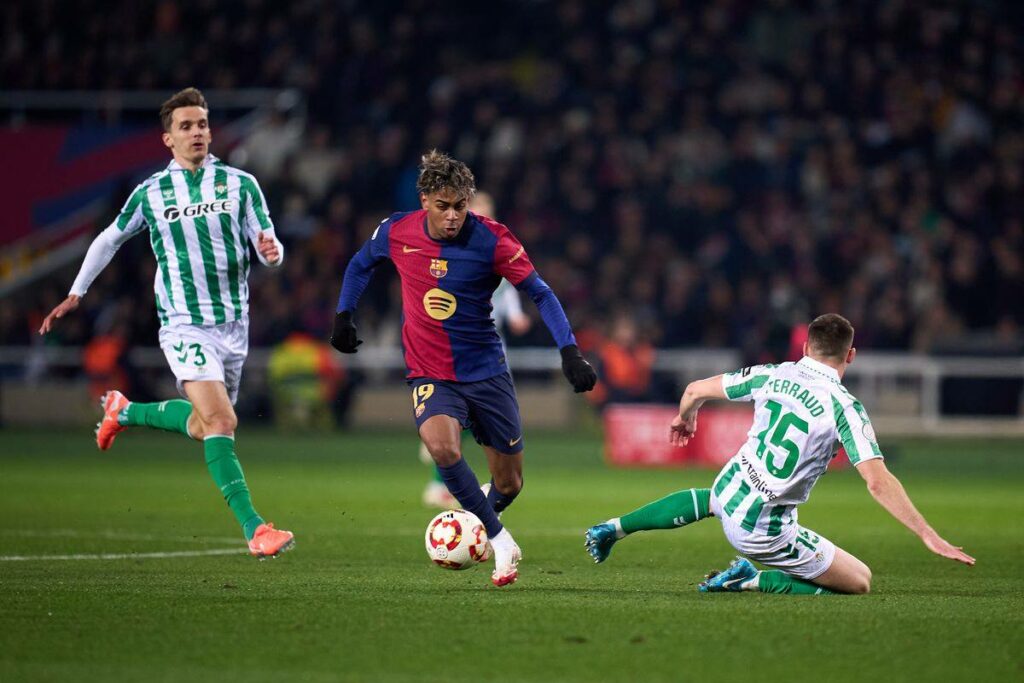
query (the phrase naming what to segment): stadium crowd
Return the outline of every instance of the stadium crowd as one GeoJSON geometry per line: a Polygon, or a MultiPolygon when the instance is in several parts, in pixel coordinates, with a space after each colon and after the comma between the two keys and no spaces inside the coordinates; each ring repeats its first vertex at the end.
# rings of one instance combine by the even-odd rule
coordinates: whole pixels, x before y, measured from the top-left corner
{"type": "MultiPolygon", "coordinates": [[[[419,154],[435,146],[465,161],[496,200],[497,217],[516,233],[592,348],[622,312],[634,317],[644,344],[742,348],[753,361],[785,354],[793,325],[823,311],[840,311],[855,323],[859,347],[936,351],[955,342],[966,349],[1020,348],[1024,318],[1024,73],[1019,9],[990,3],[828,2],[714,0],[703,4],[658,0],[466,3],[406,2],[400,12],[384,3],[243,0],[145,3],[74,0],[9,4],[0,10],[0,80],[11,89],[299,88],[307,111],[299,121],[277,112],[233,150],[214,151],[258,176],[288,254],[283,272],[253,271],[252,345],[275,344],[297,330],[323,339],[329,330],[344,265],[381,219],[393,211],[418,208],[414,185],[419,154]]],[[[81,344],[97,333],[118,330],[132,343],[152,344],[158,322],[148,295],[155,267],[144,239],[127,244],[83,302],[84,314],[66,322],[55,337],[62,343],[81,344]]],[[[65,295],[77,263],[0,308],[0,344],[28,344],[41,316],[65,295]]],[[[393,277],[376,277],[360,309],[360,328],[370,342],[398,344],[398,298],[393,277]]],[[[513,344],[549,344],[543,324],[513,344]]],[[[111,218],[136,179],[127,179],[109,209],[111,218]]]]}

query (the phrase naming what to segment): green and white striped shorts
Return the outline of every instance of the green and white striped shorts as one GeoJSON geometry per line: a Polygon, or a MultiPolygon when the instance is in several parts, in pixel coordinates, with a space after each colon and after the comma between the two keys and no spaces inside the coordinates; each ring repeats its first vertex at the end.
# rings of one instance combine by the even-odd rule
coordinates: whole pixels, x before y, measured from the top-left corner
{"type": "Polygon", "coordinates": [[[722,504],[714,493],[711,498],[711,509],[721,523],[727,540],[741,555],[767,566],[779,569],[797,578],[811,580],[823,574],[831,565],[835,557],[836,547],[831,541],[794,521],[783,525],[779,534],[771,536],[749,531],[742,526],[740,522],[723,513],[722,504]]]}

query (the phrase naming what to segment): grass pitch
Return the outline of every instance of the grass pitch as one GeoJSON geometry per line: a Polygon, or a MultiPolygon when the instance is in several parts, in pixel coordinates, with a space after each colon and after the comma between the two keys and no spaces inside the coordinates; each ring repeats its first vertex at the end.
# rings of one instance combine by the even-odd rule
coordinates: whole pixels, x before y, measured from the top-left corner
{"type": "MultiPolygon", "coordinates": [[[[435,681],[469,679],[512,681],[1018,680],[1024,670],[1021,587],[1024,449],[1019,441],[949,441],[884,442],[890,466],[938,531],[979,559],[972,569],[935,557],[872,500],[854,471],[825,476],[801,511],[801,522],[867,561],[875,573],[874,590],[869,596],[799,597],[747,594],[697,594],[695,587],[706,570],[723,567],[734,555],[713,518],[680,530],[642,533],[619,544],[606,564],[594,566],[582,548],[585,527],[678,489],[711,484],[713,471],[613,470],[603,465],[597,438],[528,434],[524,493],[503,518],[524,550],[520,582],[503,590],[490,586],[488,567],[452,573],[432,567],[423,548],[423,529],[434,513],[418,501],[429,471],[416,458],[417,443],[410,428],[390,433],[289,436],[243,428],[237,444],[258,509],[270,520],[296,533],[298,547],[275,561],[259,562],[245,555],[239,531],[204,469],[201,447],[176,436],[140,431],[126,433],[109,453],[99,454],[87,433],[0,432],[0,680],[435,681]]],[[[467,442],[468,457],[479,474],[485,470],[478,448],[467,442]]]]}

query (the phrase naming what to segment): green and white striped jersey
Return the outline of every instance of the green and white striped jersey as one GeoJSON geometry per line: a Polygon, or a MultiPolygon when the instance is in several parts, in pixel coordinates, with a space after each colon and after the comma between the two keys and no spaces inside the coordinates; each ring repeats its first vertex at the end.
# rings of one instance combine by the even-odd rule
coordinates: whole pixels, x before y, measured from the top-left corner
{"type": "Polygon", "coordinates": [[[158,267],[154,285],[157,311],[162,324],[216,325],[245,318],[248,311],[249,241],[256,247],[259,233],[266,231],[268,237],[274,237],[273,228],[261,189],[253,175],[227,165],[209,154],[202,166],[192,173],[173,160],[164,170],[149,177],[135,189],[122,209],[114,224],[121,233],[120,243],[147,227],[158,267]]]}
{"type": "Polygon", "coordinates": [[[882,458],[870,420],[861,403],[843,387],[836,369],[805,356],[799,362],[749,367],[737,372],[723,375],[722,384],[728,400],[755,402],[754,419],[746,441],[736,455],[729,461],[715,480],[713,490],[725,513],[750,532],[773,536],[779,535],[783,525],[796,521],[795,506],[806,501],[814,484],[825,471],[841,442],[854,466],[868,459],[882,458]]]}

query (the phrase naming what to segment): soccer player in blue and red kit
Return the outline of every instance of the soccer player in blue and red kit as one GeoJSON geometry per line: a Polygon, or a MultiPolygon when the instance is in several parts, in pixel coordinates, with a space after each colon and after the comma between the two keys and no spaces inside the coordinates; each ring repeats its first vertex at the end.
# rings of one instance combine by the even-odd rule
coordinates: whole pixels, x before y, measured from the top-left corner
{"type": "Polygon", "coordinates": [[[375,267],[387,258],[394,262],[400,277],[403,302],[402,341],[420,437],[433,458],[448,489],[464,508],[478,516],[486,527],[496,563],[491,579],[497,587],[515,582],[522,551],[497,516],[515,499],[522,487],[523,436],[517,399],[502,344],[491,316],[491,296],[503,277],[533,299],[560,349],[563,371],[577,393],[593,389],[597,373],[581,354],[560,302],[547,284],[540,278],[521,244],[503,224],[468,211],[468,202],[476,191],[473,174],[465,164],[435,150],[423,156],[417,184],[422,210],[395,214],[383,221],[347,266],[330,343],[342,353],[355,353],[360,343],[352,316],[375,267]],[[461,454],[461,431],[469,428],[486,453],[492,479],[484,490],[461,454]]]}

